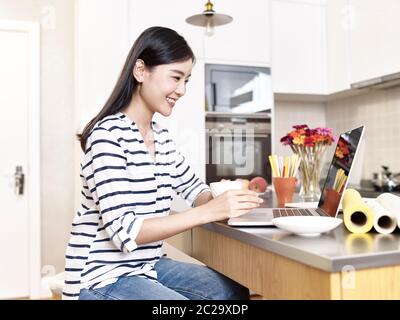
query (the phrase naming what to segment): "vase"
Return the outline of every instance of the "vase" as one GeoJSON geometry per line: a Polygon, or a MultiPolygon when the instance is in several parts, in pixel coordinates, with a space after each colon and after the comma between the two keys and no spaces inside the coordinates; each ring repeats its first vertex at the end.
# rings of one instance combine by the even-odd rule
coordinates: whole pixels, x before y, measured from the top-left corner
{"type": "Polygon", "coordinates": [[[318,145],[313,146],[293,146],[292,148],[294,152],[298,154],[301,159],[299,168],[300,188],[299,196],[302,200],[307,201],[316,201],[320,198],[321,194],[321,190],[319,184],[321,169],[322,158],[324,153],[326,149],[326,145],[318,145]]]}

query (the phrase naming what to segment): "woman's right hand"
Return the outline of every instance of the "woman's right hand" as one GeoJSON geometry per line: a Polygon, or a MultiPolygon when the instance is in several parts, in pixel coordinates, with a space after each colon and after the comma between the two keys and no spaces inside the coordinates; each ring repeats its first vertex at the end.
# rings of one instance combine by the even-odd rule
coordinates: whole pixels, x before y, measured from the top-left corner
{"type": "Polygon", "coordinates": [[[237,217],[246,213],[247,213],[253,209],[259,207],[263,200],[254,191],[241,189],[242,190],[229,190],[223,193],[215,198],[204,204],[204,209],[206,210],[207,222],[211,222],[218,221],[231,218],[232,217],[237,217]]]}

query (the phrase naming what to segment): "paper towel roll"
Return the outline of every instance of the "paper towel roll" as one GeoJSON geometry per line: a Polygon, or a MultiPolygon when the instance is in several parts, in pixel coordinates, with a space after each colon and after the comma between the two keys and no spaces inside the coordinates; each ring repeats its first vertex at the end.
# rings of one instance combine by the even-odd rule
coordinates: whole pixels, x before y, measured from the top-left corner
{"type": "Polygon", "coordinates": [[[396,217],[398,225],[400,229],[400,197],[389,193],[384,193],[380,195],[379,195],[376,200],[389,211],[392,215],[396,217]]]}
{"type": "Polygon", "coordinates": [[[377,232],[383,234],[388,234],[393,232],[396,228],[397,224],[396,217],[376,200],[372,200],[367,202],[366,205],[372,209],[374,218],[373,225],[374,227],[377,232]]]}
{"type": "Polygon", "coordinates": [[[368,232],[372,229],[374,221],[373,213],[369,206],[364,203],[362,198],[358,191],[351,189],[347,189],[344,194],[342,205],[343,207],[343,213],[344,223],[347,228],[350,232],[357,233],[364,233],[368,232]]]}

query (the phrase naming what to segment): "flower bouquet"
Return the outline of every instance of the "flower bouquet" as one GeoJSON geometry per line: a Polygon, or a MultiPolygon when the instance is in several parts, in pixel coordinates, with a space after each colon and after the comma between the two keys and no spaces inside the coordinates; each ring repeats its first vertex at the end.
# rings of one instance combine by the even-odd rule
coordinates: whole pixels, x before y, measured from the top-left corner
{"type": "Polygon", "coordinates": [[[321,192],[319,185],[322,158],[328,146],[336,141],[331,128],[321,128],[319,127],[312,129],[305,125],[296,125],[292,127],[295,129],[286,135],[279,140],[285,145],[289,145],[294,153],[298,154],[301,159],[300,168],[299,166],[301,186],[299,196],[305,200],[313,201],[319,199],[321,192]]]}

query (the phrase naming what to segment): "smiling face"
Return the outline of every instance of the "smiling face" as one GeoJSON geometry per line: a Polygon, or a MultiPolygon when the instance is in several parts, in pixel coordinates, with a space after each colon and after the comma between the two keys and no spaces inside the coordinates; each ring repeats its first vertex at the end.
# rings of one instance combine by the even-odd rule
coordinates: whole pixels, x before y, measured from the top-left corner
{"type": "Polygon", "coordinates": [[[138,90],[134,93],[139,95],[140,99],[149,110],[154,113],[157,112],[165,116],[169,116],[178,99],[184,95],[186,91],[186,85],[191,74],[193,63],[191,59],[185,61],[168,64],[159,65],[149,70],[140,59],[138,61],[134,71],[134,74],[139,83],[138,90]]]}

